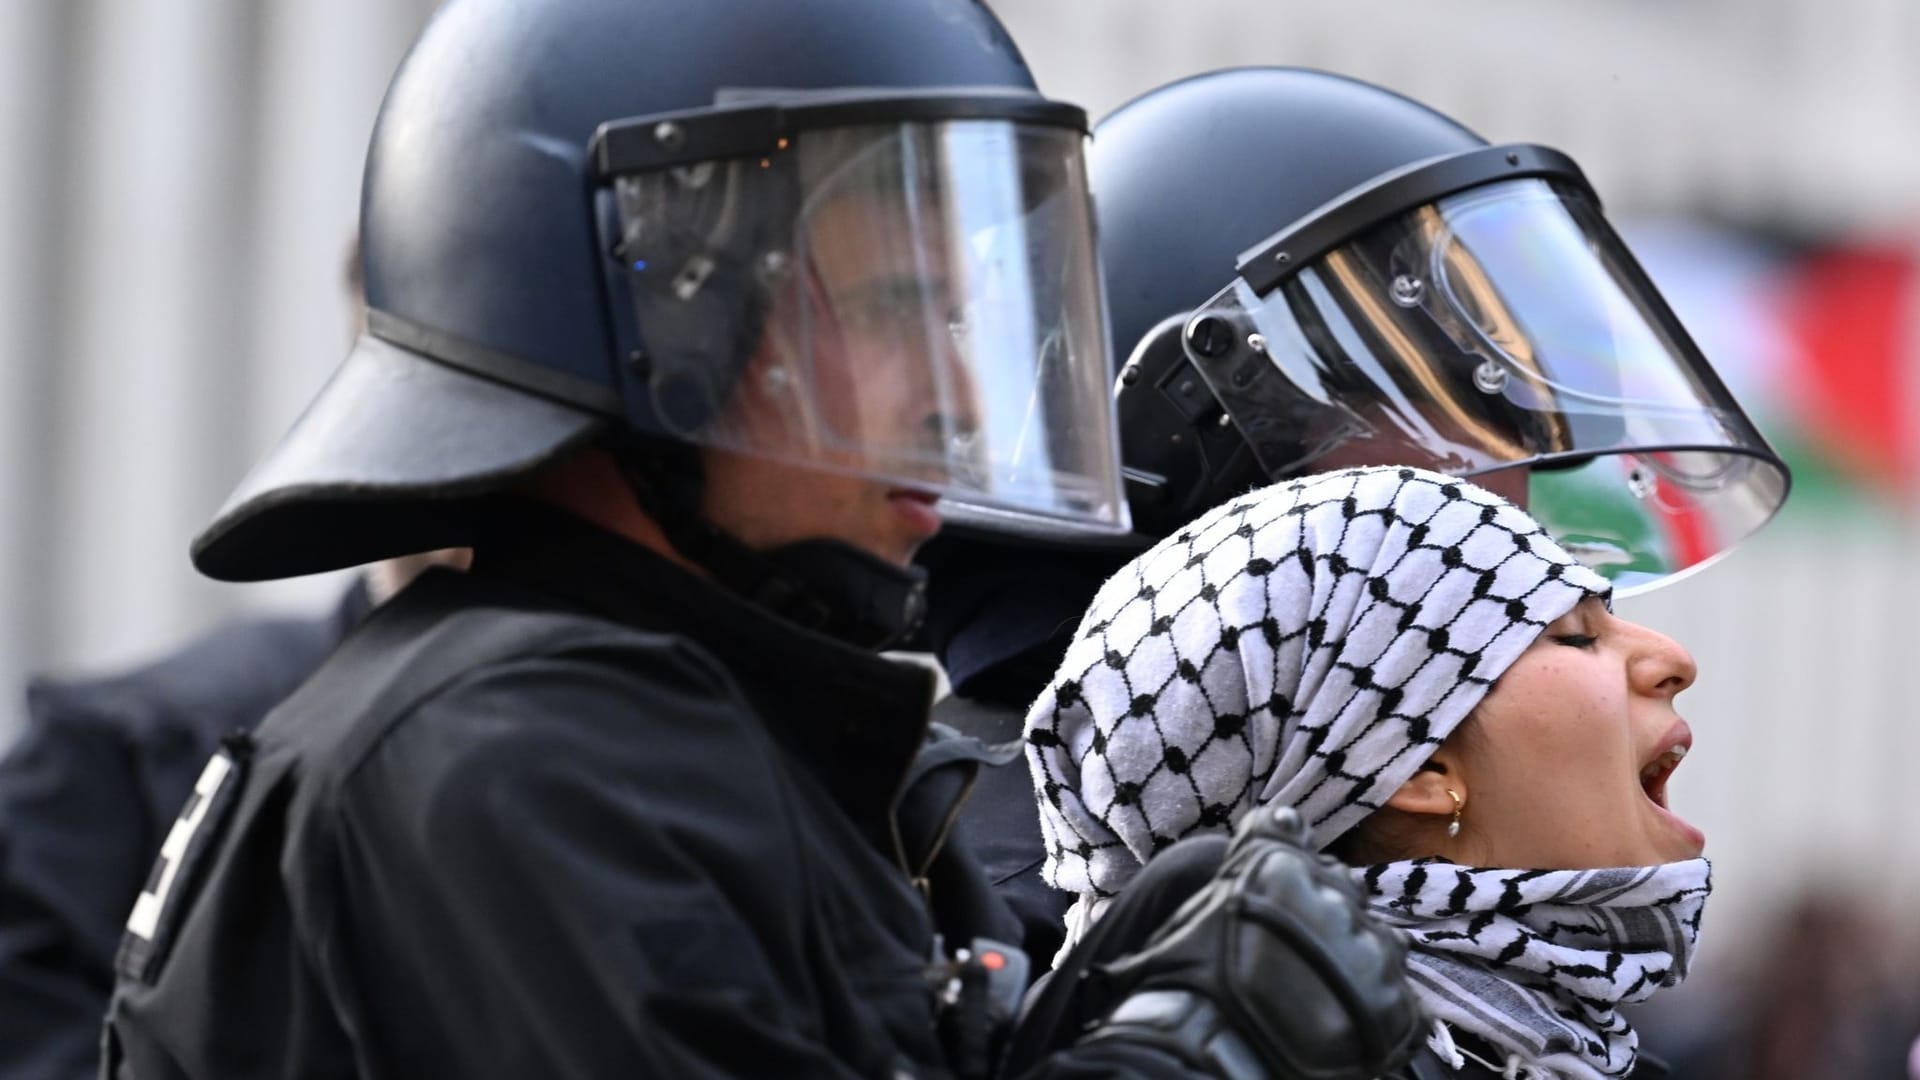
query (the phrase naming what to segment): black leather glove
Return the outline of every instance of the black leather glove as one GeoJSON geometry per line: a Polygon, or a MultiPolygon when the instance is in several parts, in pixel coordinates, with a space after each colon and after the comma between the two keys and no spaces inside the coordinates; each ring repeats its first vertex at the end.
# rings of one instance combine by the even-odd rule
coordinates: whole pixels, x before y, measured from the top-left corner
{"type": "Polygon", "coordinates": [[[1113,1039],[1150,1044],[1201,1070],[1223,1077],[1277,1077],[1283,1080],[1371,1080],[1405,1063],[1415,1044],[1418,1023],[1400,938],[1366,914],[1359,890],[1342,864],[1307,847],[1307,828],[1291,807],[1261,807],[1242,820],[1216,877],[1181,906],[1141,950],[1098,972],[1118,1004],[1083,1042],[1113,1039]]]}

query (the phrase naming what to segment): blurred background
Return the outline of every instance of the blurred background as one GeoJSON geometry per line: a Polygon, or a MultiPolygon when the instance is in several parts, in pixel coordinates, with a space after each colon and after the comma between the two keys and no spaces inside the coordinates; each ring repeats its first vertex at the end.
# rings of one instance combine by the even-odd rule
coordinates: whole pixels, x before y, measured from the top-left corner
{"type": "MultiPolygon", "coordinates": [[[[1708,832],[1718,885],[1697,976],[1644,1020],[1652,1043],[1681,1060],[1681,1076],[1899,1077],[1920,1024],[1920,721],[1920,561],[1920,5],[1910,0],[1460,0],[1428,5],[1378,0],[993,0],[1049,92],[1099,115],[1158,83],[1219,66],[1280,63],[1324,68],[1381,83],[1448,112],[1492,139],[1554,144],[1582,162],[1632,246],[1755,419],[1795,465],[1795,490],[1781,519],[1720,565],[1620,608],[1682,640],[1699,658],[1703,677],[1682,701],[1699,743],[1673,786],[1675,808],[1708,832]]],[[[150,658],[239,610],[321,610],[346,586],[341,577],[242,587],[201,581],[186,563],[187,541],[326,377],[349,338],[344,276],[364,148],[384,82],[433,4],[426,0],[11,0],[0,7],[0,331],[11,355],[0,369],[0,680],[0,746],[18,729],[21,685],[28,673],[86,674],[150,658]]]]}

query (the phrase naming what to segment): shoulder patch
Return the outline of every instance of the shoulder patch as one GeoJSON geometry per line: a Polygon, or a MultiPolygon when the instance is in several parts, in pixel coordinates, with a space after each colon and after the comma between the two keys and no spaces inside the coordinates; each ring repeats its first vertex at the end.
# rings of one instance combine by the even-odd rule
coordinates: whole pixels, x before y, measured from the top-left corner
{"type": "Polygon", "coordinates": [[[209,759],[167,835],[142,890],[133,905],[115,963],[120,975],[143,982],[151,982],[184,909],[182,902],[196,870],[235,803],[246,765],[231,739],[209,759]]]}

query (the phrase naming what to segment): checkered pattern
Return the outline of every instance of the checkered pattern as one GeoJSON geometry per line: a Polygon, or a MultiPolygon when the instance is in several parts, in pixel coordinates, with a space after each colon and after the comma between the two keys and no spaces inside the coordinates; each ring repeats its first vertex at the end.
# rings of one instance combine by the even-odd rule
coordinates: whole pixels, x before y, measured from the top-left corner
{"type": "Polygon", "coordinates": [[[1618,1008],[1682,981],[1695,951],[1704,905],[1711,888],[1711,868],[1704,858],[1651,867],[1556,871],[1476,869],[1427,858],[1380,865],[1357,872],[1373,915],[1409,935],[1408,976],[1426,1016],[1474,1034],[1531,1075],[1592,1079],[1629,1076],[1637,1060],[1637,1035],[1618,1008]]]}
{"type": "Polygon", "coordinates": [[[1054,680],[1030,711],[1025,732],[1048,854],[1044,878],[1056,887],[1083,895],[1078,917],[1088,918],[1156,852],[1196,830],[1225,830],[1253,804],[1278,801],[1300,808],[1323,847],[1381,805],[1468,714],[1496,677],[1553,621],[1587,596],[1607,597],[1607,582],[1569,557],[1527,514],[1470,483],[1427,471],[1392,467],[1345,470],[1271,486],[1219,507],[1135,560],[1101,588],[1054,680]]]}

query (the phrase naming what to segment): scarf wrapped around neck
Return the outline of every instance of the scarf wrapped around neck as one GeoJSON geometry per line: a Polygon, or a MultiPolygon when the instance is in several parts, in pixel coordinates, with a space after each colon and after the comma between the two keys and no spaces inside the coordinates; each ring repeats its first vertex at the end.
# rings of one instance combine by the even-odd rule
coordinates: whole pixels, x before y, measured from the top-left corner
{"type": "Polygon", "coordinates": [[[1544,1075],[1593,1079],[1628,1076],[1637,1062],[1637,1035],[1618,1010],[1684,978],[1695,950],[1704,903],[1711,887],[1709,863],[1702,858],[1658,866],[1572,871],[1472,869],[1432,858],[1384,864],[1354,870],[1375,916],[1409,935],[1408,977],[1427,1017],[1478,1036],[1521,1069],[1544,1075]]]}
{"type": "MultiPolygon", "coordinates": [[[[1355,468],[1279,484],[1245,495],[1204,515],[1123,568],[1096,594],[1053,681],[1029,712],[1025,731],[1047,853],[1045,880],[1079,896],[1069,917],[1069,945],[1154,853],[1196,831],[1225,831],[1252,806],[1277,801],[1299,808],[1323,848],[1386,802],[1483,698],[1494,680],[1555,620],[1586,598],[1610,596],[1608,583],[1567,554],[1525,513],[1471,483],[1414,468],[1355,468]]],[[[1503,957],[1524,926],[1489,884],[1464,893],[1471,907],[1454,911],[1451,893],[1405,892],[1407,878],[1432,879],[1438,867],[1390,863],[1375,880],[1400,889],[1398,917],[1421,961],[1413,964],[1416,991],[1437,1015],[1540,1068],[1569,1069],[1556,1036],[1533,1027],[1545,1013],[1578,1030],[1576,1058],[1598,1064],[1590,1075],[1616,1075],[1622,1040],[1630,1064],[1633,1039],[1609,1008],[1580,1009],[1574,999],[1597,986],[1548,977],[1517,1017],[1487,995],[1512,1003],[1501,988],[1526,986],[1516,957],[1503,957]],[[1460,963],[1497,977],[1468,983],[1480,1009],[1445,1004],[1427,985],[1461,980],[1460,963]],[[1501,942],[1485,957],[1458,943],[1464,940],[1501,942]],[[1507,1024],[1536,1032],[1531,1038],[1513,1038],[1507,1024]]],[[[1658,867],[1648,875],[1671,892],[1695,896],[1684,872],[1658,867]]],[[[1542,927],[1525,933],[1526,958],[1569,932],[1542,927]]],[[[1580,903],[1599,912],[1606,890],[1560,881],[1580,903]]],[[[1691,938],[1667,964],[1668,971],[1683,972],[1691,938]]],[[[1469,871],[1534,882],[1519,871],[1469,871]]],[[[1617,938],[1622,951],[1641,948],[1632,936],[1617,938]]],[[[1697,911],[1676,917],[1697,928],[1697,911]]]]}

